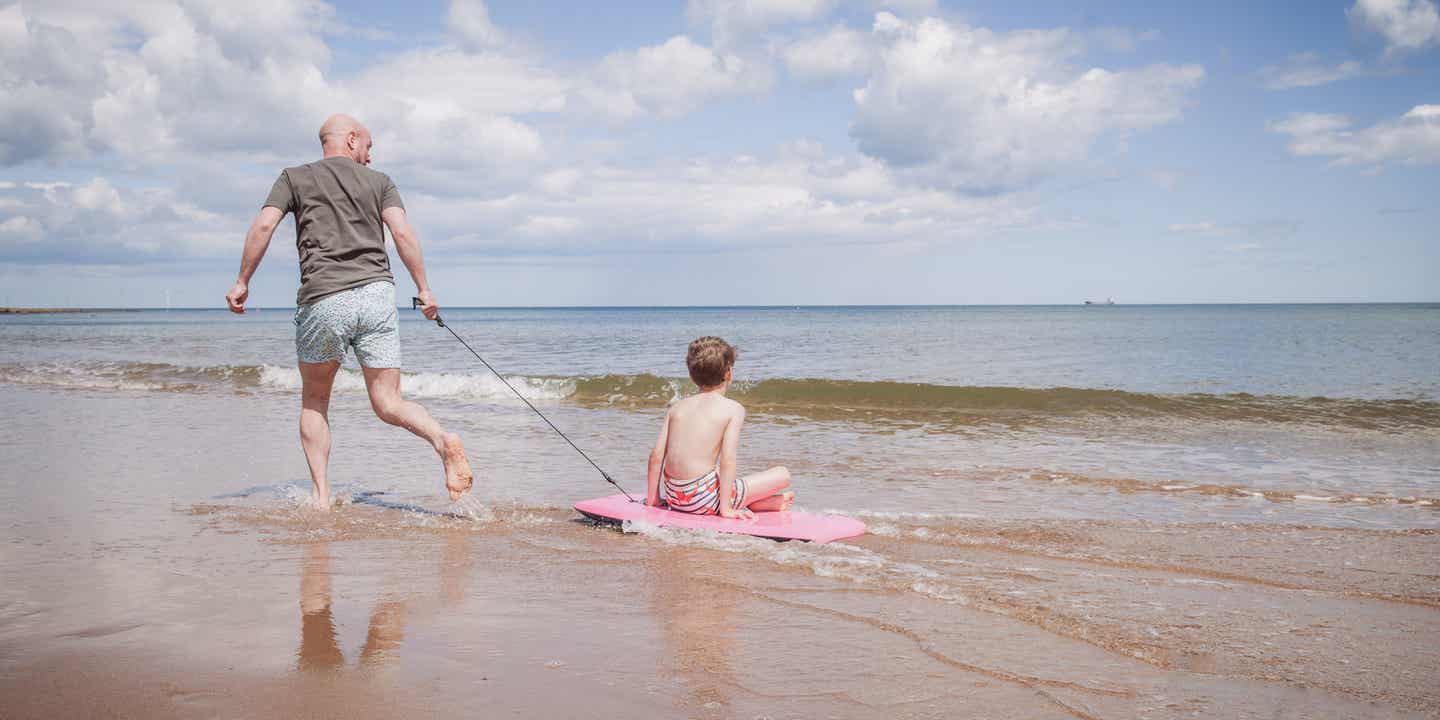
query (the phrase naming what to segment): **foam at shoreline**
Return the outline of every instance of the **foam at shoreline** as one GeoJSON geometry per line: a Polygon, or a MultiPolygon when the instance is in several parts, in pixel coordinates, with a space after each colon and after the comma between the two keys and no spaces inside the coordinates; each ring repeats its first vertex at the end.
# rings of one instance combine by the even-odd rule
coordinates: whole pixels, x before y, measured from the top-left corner
{"type": "MultiPolygon", "coordinates": [[[[897,382],[777,378],[735,383],[731,394],[753,412],[861,420],[880,419],[969,424],[1024,422],[1066,417],[1175,418],[1184,420],[1274,422],[1369,429],[1440,428],[1440,403],[1411,399],[1355,399],[1234,394],[1157,394],[1108,389],[956,386],[897,382]]],[[[70,388],[151,392],[238,391],[295,391],[301,383],[297,368],[266,364],[193,366],[136,362],[83,362],[0,366],[0,382],[70,388]]],[[[531,401],[567,401],[588,406],[660,408],[695,390],[690,381],[646,374],[559,377],[513,375],[506,379],[531,401]]],[[[406,373],[402,374],[402,390],[411,397],[494,402],[516,402],[501,380],[488,373],[406,373]]],[[[365,381],[358,369],[341,369],[335,387],[339,392],[363,391],[365,381]]]]}

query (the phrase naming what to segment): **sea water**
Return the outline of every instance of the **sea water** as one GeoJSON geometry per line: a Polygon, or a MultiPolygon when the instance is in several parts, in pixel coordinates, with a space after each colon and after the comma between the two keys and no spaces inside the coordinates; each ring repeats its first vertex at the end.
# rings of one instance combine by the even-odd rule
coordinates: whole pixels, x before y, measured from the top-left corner
{"type": "Polygon", "coordinates": [[[647,455],[668,403],[692,391],[683,366],[685,344],[702,333],[724,336],[741,349],[732,395],[749,408],[738,457],[741,473],[783,463],[793,472],[800,507],[861,518],[869,535],[824,546],[646,527],[590,528],[569,506],[614,489],[443,329],[402,308],[403,389],[464,440],[478,479],[461,504],[445,499],[439,461],[425,443],[374,418],[352,358],[339,376],[329,412],[334,513],[308,509],[309,473],[296,434],[300,380],[293,361],[293,310],[128,312],[0,318],[0,704],[23,716],[119,714],[142,716],[427,716],[487,709],[526,716],[840,717],[1405,717],[1434,715],[1440,603],[1440,305],[1303,306],[539,309],[444,309],[446,321],[629,491],[643,493],[647,455]]]}
{"type": "MultiPolygon", "coordinates": [[[[784,463],[795,473],[802,506],[874,512],[938,511],[1019,517],[1209,519],[1433,527],[1440,522],[1440,304],[1000,307],[869,307],[444,309],[447,324],[633,491],[643,492],[645,458],[665,405],[694,390],[684,373],[685,346],[697,335],[720,335],[740,350],[732,395],[751,411],[741,448],[742,472],[784,463]]],[[[217,396],[263,407],[276,425],[293,426],[300,381],[293,360],[293,309],[265,309],[238,316],[217,309],[22,316],[0,318],[0,384],[48,393],[168,394],[183,414],[187,397],[217,396]]],[[[482,497],[561,505],[609,487],[447,331],[402,308],[403,389],[447,424],[472,435],[482,497]]],[[[434,487],[407,484],[411,468],[430,462],[404,433],[381,433],[356,472],[337,456],[337,486],[393,493],[410,500],[430,498],[434,487]]],[[[375,425],[364,407],[364,382],[351,356],[336,383],[342,425],[375,425]]],[[[261,484],[304,483],[307,473],[298,468],[261,484]]],[[[234,489],[194,488],[197,496],[234,489]]]]}

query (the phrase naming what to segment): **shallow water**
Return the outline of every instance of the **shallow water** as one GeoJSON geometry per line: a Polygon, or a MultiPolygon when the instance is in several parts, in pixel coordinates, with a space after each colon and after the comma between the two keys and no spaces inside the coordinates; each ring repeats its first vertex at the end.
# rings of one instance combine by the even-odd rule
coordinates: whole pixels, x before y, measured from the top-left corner
{"type": "MultiPolygon", "coordinates": [[[[0,323],[0,603],[0,703],[10,716],[359,717],[487,712],[552,717],[634,714],[647,717],[1435,717],[1440,616],[1440,429],[1434,425],[1434,358],[1406,355],[1440,338],[1433,306],[1392,308],[1256,310],[1143,310],[1135,323],[1077,317],[1112,329],[1086,342],[1136,351],[1083,384],[1057,360],[1023,360],[1025,347],[1070,347],[1074,363],[1093,351],[1056,329],[1069,309],[1008,310],[985,331],[1002,338],[991,364],[970,361],[953,338],[954,366],[861,346],[843,360],[806,361],[808,337],[904,344],[960,311],[817,310],[788,327],[765,310],[735,321],[744,379],[923,382],[916,394],[888,386],[753,386],[741,469],[783,462],[794,472],[803,508],[848,513],[870,524],[867,537],[823,546],[579,522],[569,503],[608,491],[593,469],[521,406],[418,322],[405,325],[409,391],[465,438],[479,475],[475,495],[456,505],[443,500],[438,462],[421,442],[374,419],[358,386],[336,392],[332,475],[344,504],[328,516],[303,509],[309,481],[295,435],[295,389],[284,322],[206,313],[148,313],[0,323]],[[1238,364],[1206,352],[1293,325],[1323,333],[1358,327],[1352,340],[1238,364]],[[1148,343],[1171,343],[1176,374],[1153,367],[1148,343]],[[1082,391],[1035,397],[982,388],[1054,386],[1082,391]],[[1208,341],[1176,341],[1187,325],[1208,341]]],[[[451,317],[499,367],[523,371],[543,410],[634,491],[667,394],[686,391],[671,358],[713,311],[457,311],[451,317]],[[611,367],[575,349],[589,340],[616,358],[611,367]],[[653,355],[645,332],[675,346],[653,355]]]]}

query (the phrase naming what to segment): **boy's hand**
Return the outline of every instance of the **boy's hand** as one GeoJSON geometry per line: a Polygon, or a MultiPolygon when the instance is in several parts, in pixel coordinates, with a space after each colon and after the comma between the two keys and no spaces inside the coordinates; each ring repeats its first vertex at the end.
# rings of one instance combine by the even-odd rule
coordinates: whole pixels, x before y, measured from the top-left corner
{"type": "Polygon", "coordinates": [[[727,513],[722,510],[720,513],[720,517],[731,519],[738,519],[755,520],[755,514],[747,508],[741,508],[727,513]]]}

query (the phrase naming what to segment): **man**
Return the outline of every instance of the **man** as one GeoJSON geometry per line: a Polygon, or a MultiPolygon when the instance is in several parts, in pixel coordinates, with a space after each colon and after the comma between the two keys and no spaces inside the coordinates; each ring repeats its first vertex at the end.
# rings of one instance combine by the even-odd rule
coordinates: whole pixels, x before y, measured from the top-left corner
{"type": "Polygon", "coordinates": [[[429,289],[418,239],[410,226],[398,191],[387,175],[368,169],[372,141],[368,129],[347,115],[333,115],[319,129],[323,160],[283,170],[246,236],[239,277],[225,298],[231,312],[244,313],[249,281],[263,257],[275,229],[287,212],[295,213],[301,280],[297,295],[296,346],[302,384],[301,441],[314,485],[313,500],[319,509],[330,509],[328,462],[331,440],[327,413],[333,382],[347,348],[352,348],[361,367],[373,410],[383,422],[402,427],[431,443],[443,462],[446,487],[452,500],[457,500],[472,486],[473,476],[459,436],[445,431],[421,405],[401,399],[398,315],[382,224],[389,228],[399,255],[415,283],[425,317],[435,320],[440,310],[429,289]]]}

